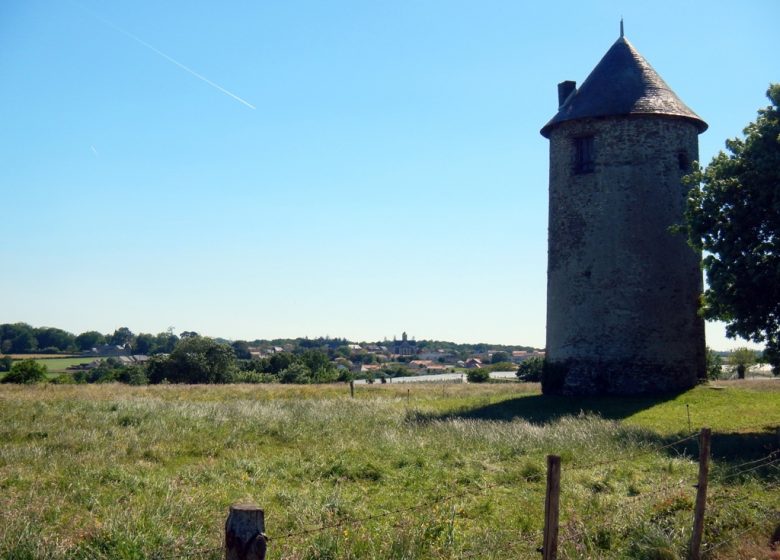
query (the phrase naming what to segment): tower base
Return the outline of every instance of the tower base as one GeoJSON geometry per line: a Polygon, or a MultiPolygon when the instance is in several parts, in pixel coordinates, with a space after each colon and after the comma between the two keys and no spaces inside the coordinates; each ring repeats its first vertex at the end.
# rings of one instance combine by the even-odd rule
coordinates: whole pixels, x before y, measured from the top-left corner
{"type": "Polygon", "coordinates": [[[542,390],[544,394],[571,396],[619,395],[626,396],[653,395],[680,392],[694,387],[699,379],[699,373],[693,369],[670,366],[669,364],[645,363],[634,361],[612,361],[578,360],[571,359],[558,362],[548,361],[545,365],[542,383],[542,390]]]}

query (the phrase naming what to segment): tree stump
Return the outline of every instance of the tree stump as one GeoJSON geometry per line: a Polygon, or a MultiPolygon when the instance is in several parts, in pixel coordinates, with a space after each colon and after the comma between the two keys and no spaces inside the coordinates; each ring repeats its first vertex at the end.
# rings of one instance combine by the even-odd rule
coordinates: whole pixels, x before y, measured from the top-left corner
{"type": "Polygon", "coordinates": [[[264,511],[254,504],[235,504],[230,506],[230,511],[226,522],[225,533],[225,560],[265,560],[267,547],[264,520],[264,511]]]}

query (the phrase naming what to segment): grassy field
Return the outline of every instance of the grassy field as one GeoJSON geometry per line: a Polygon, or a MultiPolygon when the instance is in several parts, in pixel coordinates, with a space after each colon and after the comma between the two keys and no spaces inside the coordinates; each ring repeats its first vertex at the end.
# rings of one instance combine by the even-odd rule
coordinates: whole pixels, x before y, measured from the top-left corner
{"type": "Polygon", "coordinates": [[[0,387],[0,557],[17,559],[70,558],[218,558],[228,505],[238,501],[253,501],[265,508],[271,559],[375,559],[538,558],[543,516],[546,453],[562,455],[561,558],[683,558],[692,522],[697,447],[695,439],[675,444],[691,431],[707,424],[715,432],[705,542],[706,558],[766,558],[780,506],[778,461],[761,460],[778,447],[776,430],[780,425],[780,383],[747,381],[700,387],[670,399],[566,399],[540,396],[536,385],[363,385],[352,400],[345,386],[174,386],[130,387],[117,385],[0,387]]]}
{"type": "Polygon", "coordinates": [[[39,358],[35,360],[42,364],[46,365],[49,373],[59,373],[67,371],[68,367],[84,363],[88,363],[95,360],[95,358],[86,357],[59,357],[55,358],[39,358]]]}
{"type": "Polygon", "coordinates": [[[41,364],[46,365],[49,373],[59,373],[66,372],[68,367],[84,363],[89,363],[97,358],[87,357],[61,356],[53,357],[50,355],[26,355],[18,354],[11,357],[16,361],[27,359],[34,359],[41,364]]]}

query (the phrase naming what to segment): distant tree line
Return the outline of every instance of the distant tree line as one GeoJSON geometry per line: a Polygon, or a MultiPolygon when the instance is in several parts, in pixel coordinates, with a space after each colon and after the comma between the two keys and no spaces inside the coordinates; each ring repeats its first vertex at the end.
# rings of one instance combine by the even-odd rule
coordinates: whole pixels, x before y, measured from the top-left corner
{"type": "Polygon", "coordinates": [[[132,354],[145,354],[166,353],[172,351],[180,338],[171,332],[160,333],[155,335],[146,333],[135,334],[127,327],[118,328],[111,334],[103,334],[97,331],[87,331],[76,335],[61,329],[49,327],[33,327],[27,323],[0,324],[0,354],[25,354],[34,353],[51,354],[83,352],[106,345],[125,346],[132,354]]]}
{"type": "MultiPolygon", "coordinates": [[[[0,372],[14,371],[4,377],[4,382],[38,382],[49,378],[44,366],[31,360],[13,362],[8,354],[56,354],[88,352],[110,346],[122,348],[118,355],[149,356],[148,360],[129,363],[116,357],[103,358],[98,364],[52,378],[54,383],[88,383],[121,382],[130,384],[163,383],[229,383],[238,382],[261,383],[322,383],[360,378],[384,380],[416,374],[403,363],[386,361],[380,349],[390,344],[384,341],[364,344],[374,346],[373,351],[357,347],[347,339],[330,337],[237,341],[204,337],[193,331],[184,331],[176,335],[170,330],[156,334],[134,333],[127,327],[119,327],[112,333],[105,334],[92,330],[75,335],[61,329],[46,327],[34,327],[26,323],[0,324],[0,372]],[[364,364],[376,364],[381,362],[382,368],[368,372],[352,372],[364,364]],[[253,351],[262,350],[261,358],[253,351]]],[[[504,370],[514,368],[509,362],[512,349],[531,347],[514,347],[483,344],[460,344],[443,341],[420,341],[416,343],[418,354],[442,350],[461,359],[474,354],[493,350],[492,363],[485,368],[504,370]]],[[[401,357],[398,362],[409,362],[418,355],[401,357]]]]}
{"type": "MultiPolygon", "coordinates": [[[[120,382],[135,385],[170,383],[203,384],[239,383],[320,383],[349,380],[351,374],[348,368],[339,366],[330,360],[327,352],[319,349],[299,349],[295,352],[281,352],[259,359],[239,359],[235,348],[230,344],[188,332],[186,336],[178,337],[171,351],[154,355],[147,362],[135,363],[126,363],[115,357],[106,358],[94,367],[62,374],[52,379],[53,383],[95,383],[120,382]]],[[[9,356],[4,356],[0,362],[1,370],[9,371],[1,381],[8,383],[35,383],[47,380],[47,367],[34,359],[20,360],[12,363],[9,356]]]]}
{"type": "MultiPolygon", "coordinates": [[[[112,333],[102,333],[92,330],[75,335],[62,329],[49,327],[34,327],[25,323],[0,323],[0,354],[49,353],[53,354],[83,352],[106,345],[124,346],[133,354],[149,355],[172,352],[179,339],[199,336],[195,331],[183,331],[178,336],[170,330],[156,334],[143,333],[135,334],[127,327],[119,327],[112,333]]],[[[363,363],[376,363],[376,357],[370,353],[353,351],[349,346],[351,342],[345,338],[319,337],[315,338],[302,337],[289,339],[264,339],[229,341],[217,337],[217,341],[230,344],[239,359],[250,359],[249,347],[282,347],[294,351],[310,349],[326,352],[331,359],[339,356],[363,363]]],[[[533,351],[533,347],[521,346],[494,345],[485,343],[464,344],[445,341],[421,340],[416,342],[417,354],[441,350],[462,359],[492,351],[500,356],[492,358],[494,362],[507,361],[513,350],[533,351]]],[[[369,343],[379,347],[388,345],[388,341],[378,341],[369,343]]],[[[406,359],[417,358],[413,356],[406,359]]]]}

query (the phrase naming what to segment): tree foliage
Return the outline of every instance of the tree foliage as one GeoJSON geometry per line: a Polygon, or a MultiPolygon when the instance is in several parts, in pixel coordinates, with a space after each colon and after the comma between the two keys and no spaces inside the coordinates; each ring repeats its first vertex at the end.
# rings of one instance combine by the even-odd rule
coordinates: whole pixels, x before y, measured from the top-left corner
{"type": "Polygon", "coordinates": [[[491,363],[496,364],[504,362],[511,362],[511,354],[507,352],[501,351],[493,353],[491,359],[491,363]]]}
{"type": "Polygon", "coordinates": [[[87,351],[107,343],[104,335],[96,331],[87,331],[76,336],[75,341],[77,348],[82,351],[87,351]]]}
{"type": "Polygon", "coordinates": [[[705,252],[703,263],[709,286],[703,297],[702,308],[705,318],[726,321],[727,336],[738,337],[766,344],[766,356],[776,371],[780,365],[780,84],[773,84],[767,93],[772,105],[758,111],[758,118],[744,129],[745,139],[732,139],[725,142],[729,153],[720,152],[705,169],[697,167],[688,179],[692,184],[686,214],[686,226],[692,247],[705,252]]]}
{"type": "Polygon", "coordinates": [[[733,350],[728,358],[728,362],[735,370],[739,379],[744,379],[749,368],[756,363],[756,352],[746,347],[741,347],[733,350]]]}
{"type": "Polygon", "coordinates": [[[0,355],[0,372],[4,372],[9,371],[13,364],[13,360],[12,360],[11,356],[4,355],[0,355]]]}
{"type": "Polygon", "coordinates": [[[194,384],[209,383],[228,383],[234,380],[236,369],[235,355],[231,347],[217,342],[209,338],[197,336],[191,336],[180,340],[168,357],[159,356],[151,360],[147,368],[149,381],[153,383],[159,383],[165,380],[172,383],[190,383],[194,384]]]}
{"type": "Polygon", "coordinates": [[[490,373],[488,370],[481,368],[475,368],[468,371],[466,375],[468,382],[473,383],[481,383],[488,382],[490,378],[490,373]]]}
{"type": "Polygon", "coordinates": [[[47,367],[33,359],[28,359],[14,363],[11,368],[9,373],[2,380],[3,383],[9,383],[30,384],[45,381],[47,376],[47,367]]]}
{"type": "Polygon", "coordinates": [[[0,324],[0,353],[29,353],[34,352],[55,353],[74,350],[77,348],[76,337],[72,334],[61,329],[48,327],[33,327],[25,323],[16,323],[12,324],[0,324]]]}
{"type": "Polygon", "coordinates": [[[722,357],[714,350],[708,347],[706,351],[706,369],[707,379],[712,380],[716,380],[720,378],[722,372],[723,362],[722,357]]]}
{"type": "Polygon", "coordinates": [[[131,344],[136,336],[132,332],[128,327],[121,327],[116,329],[113,334],[110,338],[110,344],[114,345],[123,346],[126,344],[131,344]]]}
{"type": "Polygon", "coordinates": [[[544,365],[544,358],[538,356],[534,356],[523,361],[519,366],[516,373],[519,380],[527,382],[541,382],[544,365]]]}

